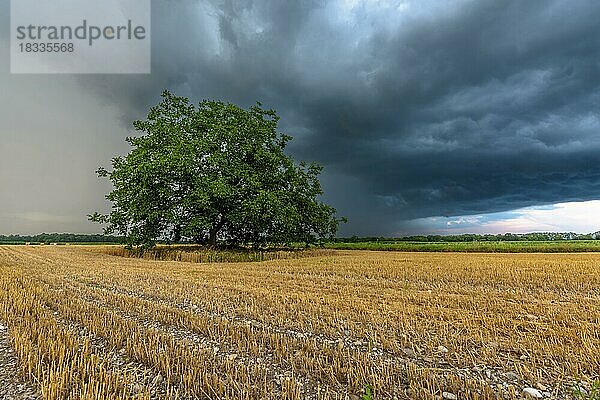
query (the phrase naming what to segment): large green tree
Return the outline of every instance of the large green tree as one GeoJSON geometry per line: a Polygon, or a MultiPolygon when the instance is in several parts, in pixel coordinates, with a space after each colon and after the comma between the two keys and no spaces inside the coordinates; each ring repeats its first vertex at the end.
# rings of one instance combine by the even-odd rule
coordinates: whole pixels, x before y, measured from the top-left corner
{"type": "Polygon", "coordinates": [[[109,214],[92,214],[89,219],[106,225],[105,234],[118,233],[126,237],[130,246],[152,246],[161,239],[177,242],[183,240],[215,246],[219,243],[263,245],[272,243],[311,242],[335,235],[339,221],[335,215],[335,209],[318,200],[322,192],[318,177],[322,169],[318,164],[296,163],[283,151],[291,137],[277,131],[279,118],[274,111],[262,109],[260,103],[246,110],[232,104],[215,101],[202,101],[196,107],[186,98],[176,96],[165,90],[161,103],[150,109],[146,120],[134,122],[134,127],[140,134],[126,139],[132,148],[127,156],[113,158],[111,171],[100,167],[98,175],[109,179],[115,188],[105,197],[113,204],[109,214]]]}

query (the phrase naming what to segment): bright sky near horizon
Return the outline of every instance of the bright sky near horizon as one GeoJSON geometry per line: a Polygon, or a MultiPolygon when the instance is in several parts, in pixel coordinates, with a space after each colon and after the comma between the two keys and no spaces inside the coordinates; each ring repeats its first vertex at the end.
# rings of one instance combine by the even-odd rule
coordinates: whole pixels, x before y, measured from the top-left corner
{"type": "Polygon", "coordinates": [[[456,234],[469,233],[488,234],[547,232],[561,232],[592,233],[600,231],[600,201],[595,201],[562,203],[546,206],[536,206],[503,212],[465,216],[447,217],[431,217],[413,220],[409,222],[407,231],[402,232],[406,234],[414,234],[426,232],[434,234],[456,234]]]}

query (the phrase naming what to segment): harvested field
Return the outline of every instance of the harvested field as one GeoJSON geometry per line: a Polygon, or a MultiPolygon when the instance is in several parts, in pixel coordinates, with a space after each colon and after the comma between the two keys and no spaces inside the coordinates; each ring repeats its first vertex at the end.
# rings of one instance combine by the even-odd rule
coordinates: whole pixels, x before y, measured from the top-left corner
{"type": "Polygon", "coordinates": [[[194,263],[149,260],[112,256],[84,247],[0,246],[0,324],[8,328],[8,338],[18,365],[0,361],[0,386],[18,385],[20,380],[36,389],[40,399],[358,399],[372,386],[375,399],[476,399],[521,399],[524,388],[531,388],[545,398],[571,398],[575,382],[590,386],[600,372],[600,254],[483,254],[338,251],[320,256],[249,263],[194,263]],[[13,380],[7,378],[6,367],[20,370],[13,380]]]}

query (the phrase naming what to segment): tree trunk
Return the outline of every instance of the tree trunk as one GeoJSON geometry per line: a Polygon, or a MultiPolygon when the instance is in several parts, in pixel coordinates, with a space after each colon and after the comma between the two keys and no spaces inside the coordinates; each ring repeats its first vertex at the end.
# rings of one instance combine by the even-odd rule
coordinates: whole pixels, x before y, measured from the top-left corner
{"type": "Polygon", "coordinates": [[[218,230],[214,228],[211,228],[209,232],[209,240],[208,242],[209,246],[215,248],[217,245],[217,236],[218,230]]]}
{"type": "Polygon", "coordinates": [[[176,243],[180,242],[182,237],[181,232],[182,232],[182,228],[181,225],[177,225],[174,230],[173,237],[173,242],[176,243]]]}
{"type": "Polygon", "coordinates": [[[209,236],[208,245],[213,248],[217,247],[217,235],[224,225],[225,222],[223,217],[219,215],[218,221],[215,221],[209,231],[209,236]]]}

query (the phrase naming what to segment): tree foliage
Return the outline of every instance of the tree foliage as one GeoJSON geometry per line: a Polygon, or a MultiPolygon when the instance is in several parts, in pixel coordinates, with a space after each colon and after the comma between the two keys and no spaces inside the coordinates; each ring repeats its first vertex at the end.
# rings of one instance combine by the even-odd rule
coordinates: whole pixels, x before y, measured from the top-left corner
{"type": "Polygon", "coordinates": [[[118,233],[126,237],[130,245],[152,246],[159,239],[210,244],[214,246],[218,243],[263,245],[269,243],[311,242],[335,235],[339,221],[335,216],[335,209],[318,200],[322,192],[318,177],[322,169],[318,164],[296,163],[283,152],[291,137],[277,131],[279,118],[274,111],[262,109],[260,103],[246,110],[229,103],[205,100],[195,106],[186,98],[176,96],[165,90],[161,104],[150,109],[146,120],[134,122],[134,127],[141,134],[127,139],[132,148],[128,156],[112,158],[112,171],[100,167],[98,175],[109,179],[115,188],[105,197],[112,203],[112,211],[106,215],[95,213],[89,219],[106,225],[105,234],[118,233]]]}

